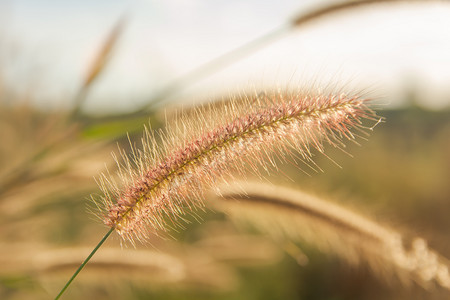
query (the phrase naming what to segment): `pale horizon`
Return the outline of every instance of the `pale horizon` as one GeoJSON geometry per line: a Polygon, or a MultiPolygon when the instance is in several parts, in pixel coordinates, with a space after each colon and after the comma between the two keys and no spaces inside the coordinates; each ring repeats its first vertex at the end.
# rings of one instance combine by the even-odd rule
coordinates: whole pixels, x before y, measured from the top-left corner
{"type": "MultiPolygon", "coordinates": [[[[120,17],[126,14],[128,21],[112,60],[95,85],[88,99],[86,109],[93,112],[106,108],[112,111],[131,110],[140,105],[160,88],[175,78],[218,56],[283,25],[299,12],[311,7],[314,1],[223,1],[207,2],[194,0],[188,1],[137,1],[63,2],[18,0],[2,2],[2,20],[3,52],[13,52],[17,61],[8,62],[6,84],[19,88],[27,84],[38,86],[39,106],[69,106],[70,95],[76,92],[89,66],[111,29],[120,17]]],[[[244,59],[238,61],[224,69],[195,83],[179,94],[180,98],[192,99],[199,95],[217,95],[238,91],[249,86],[282,86],[311,81],[327,84],[348,85],[371,90],[387,98],[392,108],[401,105],[396,99],[402,98],[406,91],[414,89],[419,97],[419,105],[433,109],[450,107],[450,5],[437,2],[433,5],[413,3],[377,4],[324,18],[294,30],[244,59]]]]}

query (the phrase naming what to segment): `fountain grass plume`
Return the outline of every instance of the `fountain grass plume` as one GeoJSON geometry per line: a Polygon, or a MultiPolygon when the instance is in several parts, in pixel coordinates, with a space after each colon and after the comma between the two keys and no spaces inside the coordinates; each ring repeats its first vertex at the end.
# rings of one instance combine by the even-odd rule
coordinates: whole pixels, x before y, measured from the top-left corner
{"type": "Polygon", "coordinates": [[[145,241],[151,234],[157,234],[182,225],[185,216],[204,206],[203,199],[207,190],[214,188],[222,181],[231,180],[234,176],[244,174],[249,171],[263,175],[262,172],[272,173],[277,167],[274,158],[288,161],[289,157],[300,160],[314,169],[313,152],[324,153],[324,143],[341,148],[345,147],[344,140],[354,140],[359,132],[364,132],[368,127],[364,126],[362,119],[369,119],[376,124],[381,120],[367,106],[367,101],[357,96],[298,94],[290,92],[283,92],[243,97],[238,101],[232,100],[220,107],[200,109],[194,114],[197,118],[179,119],[165,131],[158,134],[162,143],[159,147],[154,132],[147,130],[142,141],[143,148],[139,150],[133,149],[131,159],[123,154],[124,159],[119,168],[121,183],[115,183],[108,174],[101,177],[100,184],[105,194],[97,204],[101,209],[100,215],[106,225],[113,229],[126,241],[145,241]]]}

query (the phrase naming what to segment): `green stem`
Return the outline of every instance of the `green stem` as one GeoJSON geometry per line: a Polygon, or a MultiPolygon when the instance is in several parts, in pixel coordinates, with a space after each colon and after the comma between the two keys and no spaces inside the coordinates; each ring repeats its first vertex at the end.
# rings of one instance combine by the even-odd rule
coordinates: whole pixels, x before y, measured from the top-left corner
{"type": "Polygon", "coordinates": [[[115,228],[113,227],[108,231],[102,239],[97,245],[91,252],[89,255],[79,267],[65,285],[60,292],[55,298],[55,300],[58,300],[69,286],[78,274],[84,267],[89,261],[92,257],[102,245],[108,238],[114,230],[115,228]]]}

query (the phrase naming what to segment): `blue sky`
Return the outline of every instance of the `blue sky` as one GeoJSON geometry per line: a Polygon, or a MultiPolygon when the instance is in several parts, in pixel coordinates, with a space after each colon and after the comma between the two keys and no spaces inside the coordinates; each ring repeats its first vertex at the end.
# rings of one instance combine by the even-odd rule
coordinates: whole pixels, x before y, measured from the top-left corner
{"type": "MultiPolygon", "coordinates": [[[[3,28],[0,32],[7,55],[7,81],[19,87],[25,84],[38,85],[41,105],[68,106],[68,96],[76,92],[89,65],[115,22],[126,12],[129,21],[112,61],[90,95],[88,109],[98,111],[107,107],[113,110],[128,110],[142,102],[160,87],[197,66],[248,41],[279,27],[295,15],[322,1],[271,1],[205,0],[78,1],[0,0],[0,22],[3,28]],[[16,53],[10,60],[11,53],[16,53]]],[[[225,93],[231,93],[250,87],[261,89],[271,86],[307,85],[313,82],[317,85],[341,84],[374,90],[380,95],[386,96],[388,102],[394,105],[406,86],[413,86],[423,95],[422,104],[436,108],[449,105],[450,91],[450,5],[441,3],[378,5],[330,17],[293,31],[251,56],[189,87],[183,95],[190,99],[225,93]]]]}

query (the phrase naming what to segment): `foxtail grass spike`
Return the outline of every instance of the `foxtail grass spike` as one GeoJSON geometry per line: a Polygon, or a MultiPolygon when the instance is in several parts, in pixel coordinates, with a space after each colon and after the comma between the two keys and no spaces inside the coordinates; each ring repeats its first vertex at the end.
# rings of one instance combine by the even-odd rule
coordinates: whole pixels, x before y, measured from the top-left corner
{"type": "Polygon", "coordinates": [[[337,254],[352,263],[365,262],[372,267],[376,274],[385,279],[393,279],[391,275],[395,275],[408,285],[412,280],[426,286],[435,283],[445,288],[450,289],[449,265],[447,261],[427,246],[426,242],[421,238],[415,238],[410,242],[398,231],[362,215],[333,203],[312,195],[293,189],[260,182],[243,181],[221,188],[221,195],[212,198],[215,207],[225,212],[240,223],[250,223],[264,232],[268,232],[276,237],[287,236],[291,239],[305,241],[330,254],[337,254]]]}
{"type": "Polygon", "coordinates": [[[134,156],[131,160],[124,155],[124,161],[120,166],[119,174],[123,183],[117,184],[108,176],[100,177],[100,183],[105,195],[97,204],[104,209],[100,213],[106,225],[115,229],[120,236],[129,241],[144,240],[150,235],[179,226],[185,215],[203,206],[204,192],[210,188],[214,188],[223,180],[229,180],[238,174],[269,172],[276,171],[275,157],[287,161],[290,153],[292,159],[300,159],[311,166],[313,152],[324,153],[326,143],[339,148],[345,147],[344,140],[354,140],[358,132],[366,130],[361,119],[369,119],[376,123],[379,119],[366,105],[366,101],[355,96],[337,95],[301,95],[287,92],[269,94],[265,97],[253,96],[240,101],[231,101],[223,107],[199,110],[197,114],[197,120],[180,119],[161,134],[162,146],[156,147],[157,142],[153,132],[147,131],[143,140],[143,150],[133,150],[134,156]]]}

